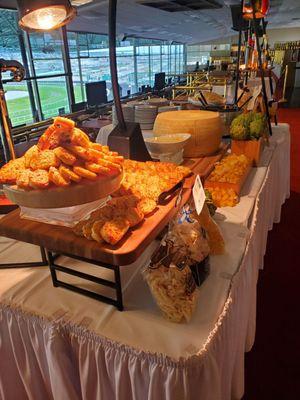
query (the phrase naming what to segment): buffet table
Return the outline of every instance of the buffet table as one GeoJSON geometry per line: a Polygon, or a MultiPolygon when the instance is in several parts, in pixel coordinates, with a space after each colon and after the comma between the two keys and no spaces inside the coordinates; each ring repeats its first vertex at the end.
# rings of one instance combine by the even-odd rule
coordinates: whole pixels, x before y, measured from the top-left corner
{"type": "MultiPolygon", "coordinates": [[[[289,125],[280,124],[274,131],[270,146],[263,154],[262,165],[255,169],[246,184],[239,209],[218,209],[217,219],[226,241],[226,255],[211,257],[211,273],[199,291],[198,308],[189,324],[175,324],[164,320],[154,302],[141,273],[157,243],[151,243],[136,262],[121,269],[123,295],[126,311],[121,313],[113,307],[59,288],[53,288],[47,267],[0,270],[0,359],[6,361],[0,363],[0,393],[4,400],[19,398],[39,399],[129,399],[178,400],[187,399],[220,400],[241,399],[244,388],[244,352],[250,350],[254,340],[256,286],[259,268],[262,267],[268,231],[274,222],[279,222],[281,206],[289,194],[289,125]]],[[[24,262],[31,260],[39,255],[39,248],[31,245],[0,237],[1,260],[8,262],[18,261],[21,253],[24,262]]],[[[60,263],[87,272],[100,268],[61,257],[60,263]]],[[[108,280],[112,271],[106,270],[105,276],[108,280]]],[[[88,289],[94,284],[90,282],[85,284],[88,289]]]]}

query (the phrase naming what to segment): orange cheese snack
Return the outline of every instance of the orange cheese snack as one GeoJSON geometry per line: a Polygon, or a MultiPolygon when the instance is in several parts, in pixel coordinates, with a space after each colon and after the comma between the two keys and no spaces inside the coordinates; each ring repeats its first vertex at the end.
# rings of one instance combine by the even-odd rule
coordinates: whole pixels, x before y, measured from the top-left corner
{"type": "Polygon", "coordinates": [[[48,187],[50,182],[49,181],[49,173],[46,171],[42,169],[38,169],[36,170],[31,172],[29,176],[29,184],[32,188],[37,189],[43,189],[48,187]]]}
{"type": "Polygon", "coordinates": [[[65,179],[56,168],[52,167],[49,170],[49,177],[50,181],[54,183],[56,186],[63,187],[67,186],[71,183],[65,179]]]}
{"type": "Polygon", "coordinates": [[[30,163],[32,158],[37,156],[39,153],[39,149],[37,145],[35,145],[28,149],[24,155],[25,162],[25,166],[26,168],[30,168],[30,163]]]}
{"type": "Polygon", "coordinates": [[[42,169],[47,170],[51,167],[58,167],[60,163],[59,159],[56,156],[54,151],[52,150],[44,150],[32,155],[30,162],[30,168],[33,170],[42,169]]]}
{"type": "Polygon", "coordinates": [[[62,162],[66,164],[71,166],[75,164],[76,160],[76,156],[63,147],[59,146],[53,150],[55,154],[60,160],[62,162]]]}
{"type": "Polygon", "coordinates": [[[74,166],[73,169],[74,173],[86,179],[91,180],[95,180],[97,178],[97,174],[93,172],[88,170],[88,169],[78,166],[74,166]]]}
{"type": "Polygon", "coordinates": [[[109,168],[105,167],[93,162],[86,162],[85,165],[86,169],[97,174],[103,174],[105,175],[109,174],[110,170],[109,168]]]}
{"type": "Polygon", "coordinates": [[[64,165],[62,165],[59,167],[59,171],[62,176],[66,181],[70,181],[70,180],[78,183],[79,182],[80,182],[82,178],[74,172],[73,171],[72,169],[64,165]]]}
{"type": "Polygon", "coordinates": [[[24,169],[20,174],[17,179],[16,182],[17,186],[18,186],[24,189],[29,189],[30,187],[30,179],[31,171],[28,169],[24,169]]]}
{"type": "Polygon", "coordinates": [[[89,138],[88,135],[78,128],[74,128],[73,131],[72,139],[71,140],[72,144],[81,146],[85,148],[89,148],[91,143],[89,138]]]}
{"type": "Polygon", "coordinates": [[[19,175],[25,168],[25,161],[24,157],[22,157],[17,159],[9,161],[8,163],[3,166],[0,170],[0,183],[14,184],[19,175]]]}
{"type": "Polygon", "coordinates": [[[108,243],[114,245],[120,241],[126,233],[128,230],[130,226],[129,222],[124,218],[116,218],[114,219],[106,222],[103,226],[100,231],[102,238],[108,243]]]}

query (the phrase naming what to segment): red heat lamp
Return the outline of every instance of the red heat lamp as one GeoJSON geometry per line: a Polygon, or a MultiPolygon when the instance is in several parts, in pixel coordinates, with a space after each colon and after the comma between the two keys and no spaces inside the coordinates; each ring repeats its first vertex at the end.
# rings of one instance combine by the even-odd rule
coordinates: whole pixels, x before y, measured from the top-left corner
{"type": "Polygon", "coordinates": [[[22,29],[28,31],[47,31],[57,29],[69,23],[76,15],[76,9],[71,4],[69,0],[17,0],[18,7],[20,15],[19,24],[22,29]]]}
{"type": "Polygon", "coordinates": [[[242,8],[243,18],[248,20],[253,19],[254,14],[255,12],[255,17],[256,19],[260,19],[265,18],[269,10],[270,2],[269,0],[243,0],[243,4],[242,8]]]}

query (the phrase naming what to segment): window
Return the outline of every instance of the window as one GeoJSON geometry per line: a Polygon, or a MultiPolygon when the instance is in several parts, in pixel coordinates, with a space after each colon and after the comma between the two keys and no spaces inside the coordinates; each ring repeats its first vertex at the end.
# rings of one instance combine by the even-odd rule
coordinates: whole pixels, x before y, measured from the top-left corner
{"type": "Polygon", "coordinates": [[[151,78],[150,71],[150,49],[148,45],[145,45],[141,44],[136,47],[137,69],[137,76],[138,86],[140,87],[143,85],[149,85],[150,83],[151,78]]]}
{"type": "Polygon", "coordinates": [[[211,49],[211,45],[190,45],[192,46],[187,46],[187,65],[190,66],[195,66],[197,62],[198,62],[200,66],[202,65],[206,65],[209,60],[211,49]]]}
{"type": "Polygon", "coordinates": [[[52,75],[65,74],[64,65],[62,55],[62,42],[60,32],[56,31],[45,33],[33,33],[29,35],[30,39],[31,49],[35,76],[38,77],[45,75],[52,75]]]}
{"type": "Polygon", "coordinates": [[[150,48],[150,68],[151,72],[150,81],[150,85],[153,86],[155,78],[155,74],[161,72],[165,72],[162,70],[161,53],[161,45],[155,44],[153,44],[150,48]]]}
{"type": "MultiPolygon", "coordinates": [[[[158,40],[153,40],[137,38],[128,38],[123,41],[118,41],[116,50],[117,56],[118,76],[121,96],[126,96],[128,91],[132,94],[137,92],[142,85],[153,85],[154,81],[155,73],[162,72],[166,72],[166,74],[179,74],[185,72],[185,57],[184,52],[185,46],[181,44],[170,45],[158,40]]],[[[85,83],[93,81],[105,80],[107,84],[108,100],[112,100],[111,79],[110,75],[109,56],[108,39],[105,35],[68,32],[68,39],[72,69],[75,97],[76,103],[85,100],[85,83]]]]}
{"type": "Polygon", "coordinates": [[[170,66],[170,46],[168,45],[162,45],[162,72],[164,72],[167,74],[171,73],[170,72],[171,67],[170,66]]]}
{"type": "Polygon", "coordinates": [[[178,46],[178,50],[179,54],[178,61],[178,71],[181,75],[182,74],[184,73],[186,68],[185,67],[186,60],[185,55],[185,46],[181,44],[179,45],[178,46]]]}
{"type": "Polygon", "coordinates": [[[64,114],[70,112],[67,90],[66,81],[64,77],[57,77],[55,78],[39,79],[37,82],[41,103],[43,118],[45,119],[50,118],[59,114],[64,114]]]}
{"type": "Polygon", "coordinates": [[[134,48],[134,40],[133,39],[129,40],[123,41],[117,43],[116,55],[117,53],[118,78],[120,88],[120,92],[122,96],[126,96],[128,91],[130,91],[130,93],[134,93],[138,92],[138,88],[137,88],[135,75],[134,48]]]}
{"type": "MultiPolygon", "coordinates": [[[[15,11],[0,9],[0,20],[2,32],[0,36],[0,45],[1,57],[8,59],[13,59],[19,61],[24,65],[28,65],[28,69],[26,73],[27,80],[19,83],[13,82],[4,83],[7,104],[10,119],[13,127],[51,117],[63,112],[68,113],[70,109],[66,78],[66,73],[63,58],[63,44],[60,30],[46,33],[32,33],[28,35],[19,29],[17,19],[17,12],[15,11]]],[[[4,82],[6,77],[3,77],[4,82]]]]}
{"type": "Polygon", "coordinates": [[[191,66],[196,64],[198,61],[200,65],[206,65],[213,53],[220,55],[226,54],[226,55],[230,54],[231,45],[229,44],[218,44],[216,45],[193,45],[187,46],[187,65],[191,66]]]}
{"type": "MultiPolygon", "coordinates": [[[[10,82],[4,85],[5,95],[10,119],[13,126],[29,123],[33,122],[32,112],[27,83],[23,81],[19,83],[15,82],[10,82]]],[[[20,47],[20,38],[21,32],[18,27],[17,20],[17,16],[15,11],[1,9],[0,12],[0,24],[1,28],[0,43],[0,50],[1,58],[11,60],[16,60],[22,63],[22,57],[20,47]]],[[[4,81],[6,80],[10,80],[10,73],[5,73],[2,77],[4,81]]]]}
{"type": "Polygon", "coordinates": [[[60,113],[70,113],[70,107],[66,83],[66,73],[63,58],[63,47],[61,33],[60,31],[52,31],[45,33],[33,33],[29,35],[30,48],[32,60],[30,71],[38,92],[42,117],[44,119],[50,118],[60,113]]]}
{"type": "MultiPolygon", "coordinates": [[[[70,57],[74,95],[75,102],[81,102],[86,100],[85,83],[96,81],[105,80],[107,84],[108,99],[112,100],[108,39],[106,35],[88,33],[66,32],[70,54],[66,54],[61,30],[42,33],[25,33],[18,28],[17,11],[0,9],[0,24],[1,28],[0,45],[1,58],[20,61],[26,68],[26,80],[19,83],[11,81],[9,72],[2,75],[10,119],[13,127],[52,117],[60,113],[70,113],[70,103],[73,99],[72,85],[67,70],[68,66],[67,57],[70,57]]],[[[149,85],[153,86],[156,73],[179,74],[185,70],[185,46],[181,44],[140,38],[128,38],[117,42],[117,55],[118,75],[121,95],[124,96],[128,93],[136,93],[142,85],[149,85]]]]}
{"type": "Polygon", "coordinates": [[[68,40],[73,78],[73,82],[76,102],[86,101],[85,83],[104,80],[107,82],[108,98],[112,98],[111,90],[108,41],[107,36],[95,34],[68,32],[68,40]]]}

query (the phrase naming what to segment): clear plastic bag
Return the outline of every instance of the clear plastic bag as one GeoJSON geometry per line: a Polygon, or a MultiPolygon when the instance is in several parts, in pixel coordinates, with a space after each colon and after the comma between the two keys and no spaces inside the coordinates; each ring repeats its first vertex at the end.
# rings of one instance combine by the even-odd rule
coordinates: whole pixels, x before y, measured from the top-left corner
{"type": "Polygon", "coordinates": [[[173,242],[175,247],[174,251],[177,251],[177,248],[183,248],[187,257],[191,260],[189,266],[195,262],[200,262],[206,258],[209,254],[210,250],[205,231],[199,223],[199,222],[192,217],[192,211],[188,205],[182,209],[177,218],[171,223],[167,239],[173,242]]]}
{"type": "Polygon", "coordinates": [[[172,264],[167,268],[163,264],[159,264],[156,268],[148,267],[144,272],[144,276],[150,288],[152,294],[164,317],[173,322],[188,322],[191,318],[197,303],[197,296],[195,283],[190,269],[187,265],[183,269],[179,269],[176,265],[172,264]]]}
{"type": "Polygon", "coordinates": [[[158,250],[153,254],[150,265],[144,272],[144,276],[150,288],[152,294],[163,314],[168,320],[175,322],[188,322],[191,318],[197,303],[197,292],[195,279],[190,267],[202,262],[209,254],[209,248],[204,231],[196,220],[191,219],[189,207],[184,207],[179,213],[169,226],[169,230],[158,250]]]}

